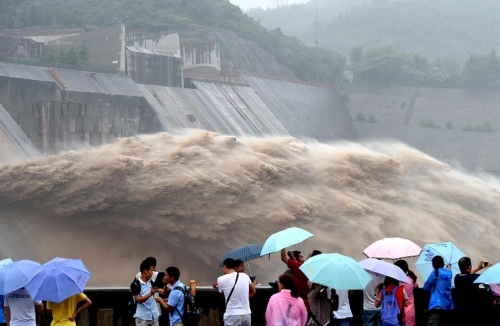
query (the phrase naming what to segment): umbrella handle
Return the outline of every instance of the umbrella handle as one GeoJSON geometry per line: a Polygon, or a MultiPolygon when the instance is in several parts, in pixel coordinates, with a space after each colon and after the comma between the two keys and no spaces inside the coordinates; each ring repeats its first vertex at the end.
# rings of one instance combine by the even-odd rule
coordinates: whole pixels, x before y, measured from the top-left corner
{"type": "Polygon", "coordinates": [[[249,269],[250,275],[251,276],[253,276],[253,274],[251,270],[250,264],[247,260],[247,265],[249,269]]]}

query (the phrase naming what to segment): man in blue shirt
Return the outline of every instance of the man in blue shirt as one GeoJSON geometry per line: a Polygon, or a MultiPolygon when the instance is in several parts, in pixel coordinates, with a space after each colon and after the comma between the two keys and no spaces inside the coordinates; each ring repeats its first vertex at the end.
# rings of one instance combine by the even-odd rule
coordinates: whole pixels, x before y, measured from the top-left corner
{"type": "Polygon", "coordinates": [[[136,320],[136,326],[158,326],[159,312],[153,295],[157,292],[157,288],[152,286],[151,280],[155,268],[151,264],[150,260],[144,260],[140,266],[141,275],[138,284],[134,283],[134,286],[130,288],[134,296],[137,304],[136,313],[133,315],[136,320]]]}
{"type": "Polygon", "coordinates": [[[187,291],[185,285],[179,281],[180,275],[180,270],[176,267],[168,267],[166,270],[164,280],[163,278],[163,283],[171,285],[171,291],[167,299],[156,298],[156,301],[161,304],[163,308],[169,312],[170,326],[183,326],[183,322],[182,317],[184,314],[184,292],[182,291],[187,291]]]}
{"type": "Polygon", "coordinates": [[[2,295],[0,295],[0,326],[6,326],[6,320],[4,310],[4,296],[2,295]]]}
{"type": "Polygon", "coordinates": [[[448,312],[454,308],[454,306],[451,294],[452,271],[446,268],[443,258],[440,256],[436,256],[432,258],[432,263],[434,270],[428,278],[424,285],[423,289],[427,291],[431,291],[431,296],[428,309],[429,311],[429,318],[428,325],[433,326],[448,325],[447,319],[448,312]]]}

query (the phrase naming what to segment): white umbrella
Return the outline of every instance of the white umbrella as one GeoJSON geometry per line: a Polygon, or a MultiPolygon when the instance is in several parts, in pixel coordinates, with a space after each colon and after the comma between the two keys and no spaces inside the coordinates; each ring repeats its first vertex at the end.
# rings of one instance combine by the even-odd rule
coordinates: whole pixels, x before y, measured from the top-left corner
{"type": "Polygon", "coordinates": [[[369,258],[359,262],[360,265],[368,272],[373,275],[378,276],[385,276],[391,277],[401,282],[409,284],[410,282],[407,276],[401,268],[395,265],[378,259],[369,258]]]}

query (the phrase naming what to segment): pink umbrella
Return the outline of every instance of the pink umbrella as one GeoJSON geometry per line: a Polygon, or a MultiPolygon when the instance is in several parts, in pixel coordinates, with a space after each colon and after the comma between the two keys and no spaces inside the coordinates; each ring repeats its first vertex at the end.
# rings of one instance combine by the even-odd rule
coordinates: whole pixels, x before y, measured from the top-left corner
{"type": "Polygon", "coordinates": [[[379,240],[375,242],[366,248],[363,252],[368,258],[393,259],[393,260],[411,257],[417,257],[423,249],[413,242],[409,240],[401,238],[384,238],[386,239],[379,240]]]}

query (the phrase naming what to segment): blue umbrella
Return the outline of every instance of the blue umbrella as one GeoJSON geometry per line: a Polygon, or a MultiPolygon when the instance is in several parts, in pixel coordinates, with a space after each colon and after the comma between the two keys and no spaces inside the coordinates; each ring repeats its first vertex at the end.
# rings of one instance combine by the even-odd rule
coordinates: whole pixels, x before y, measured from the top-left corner
{"type": "Polygon", "coordinates": [[[500,263],[498,263],[493,266],[489,268],[478,277],[474,283],[495,284],[500,284],[500,263]]]}
{"type": "Polygon", "coordinates": [[[271,235],[266,241],[260,254],[263,256],[270,253],[276,252],[293,245],[300,243],[308,238],[313,236],[313,234],[303,229],[296,227],[292,227],[271,235]]]}
{"type": "Polygon", "coordinates": [[[42,265],[36,262],[28,260],[22,260],[13,262],[0,269],[0,295],[4,295],[10,293],[19,289],[25,286],[29,279],[34,275],[37,268],[42,265]]]}
{"type": "Polygon", "coordinates": [[[0,268],[4,267],[9,264],[13,262],[12,259],[8,258],[6,259],[0,260],[0,268]]]}
{"type": "Polygon", "coordinates": [[[218,267],[222,267],[225,259],[230,258],[237,260],[241,260],[245,262],[262,257],[261,256],[261,251],[263,246],[259,244],[249,244],[232,250],[227,253],[222,259],[218,267]]]}
{"type": "Polygon", "coordinates": [[[310,258],[300,266],[300,270],[306,275],[311,282],[323,285],[338,290],[349,290],[364,289],[368,283],[372,280],[371,276],[352,258],[336,253],[331,254],[320,254],[310,258]]]}
{"type": "Polygon", "coordinates": [[[35,274],[25,286],[26,289],[34,300],[43,300],[58,303],[72,296],[82,292],[91,275],[84,265],[81,260],[73,259],[55,258],[37,269],[35,274]]]}
{"type": "Polygon", "coordinates": [[[451,242],[443,242],[445,243],[431,244],[426,244],[423,249],[416,263],[416,267],[425,281],[434,270],[432,266],[432,258],[437,255],[441,256],[444,260],[446,265],[450,265],[453,276],[452,284],[454,285],[454,279],[456,275],[460,273],[458,265],[459,260],[466,255],[451,242]]]}

